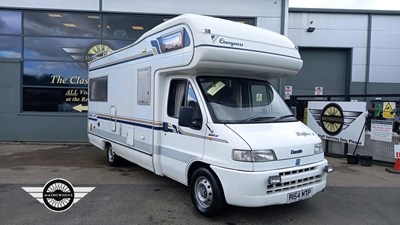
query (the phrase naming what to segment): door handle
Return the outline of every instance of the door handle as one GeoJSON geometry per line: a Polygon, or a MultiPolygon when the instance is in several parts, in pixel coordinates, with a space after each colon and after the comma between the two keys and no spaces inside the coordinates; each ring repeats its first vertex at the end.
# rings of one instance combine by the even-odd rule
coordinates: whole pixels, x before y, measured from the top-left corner
{"type": "Polygon", "coordinates": [[[169,128],[168,130],[168,123],[167,122],[163,122],[162,130],[165,132],[168,132],[169,128]]]}

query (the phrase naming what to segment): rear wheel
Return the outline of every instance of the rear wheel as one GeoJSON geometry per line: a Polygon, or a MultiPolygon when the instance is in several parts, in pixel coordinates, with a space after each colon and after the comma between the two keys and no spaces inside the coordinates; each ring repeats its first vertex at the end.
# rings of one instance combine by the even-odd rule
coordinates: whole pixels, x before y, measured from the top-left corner
{"type": "Polygon", "coordinates": [[[118,166],[120,164],[121,160],[121,158],[115,154],[115,151],[114,153],[113,148],[111,144],[108,144],[106,147],[107,161],[110,166],[118,166]]]}
{"type": "Polygon", "coordinates": [[[193,173],[192,178],[190,183],[191,195],[192,201],[197,211],[203,215],[208,217],[212,217],[220,214],[223,210],[226,204],[222,188],[217,177],[210,170],[206,168],[199,168],[193,173]]]}

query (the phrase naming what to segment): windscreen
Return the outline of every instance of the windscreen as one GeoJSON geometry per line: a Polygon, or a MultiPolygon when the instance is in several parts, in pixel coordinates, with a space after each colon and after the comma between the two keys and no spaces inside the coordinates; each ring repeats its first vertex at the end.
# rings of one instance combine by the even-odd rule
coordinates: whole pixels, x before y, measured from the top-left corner
{"type": "Polygon", "coordinates": [[[256,80],[248,79],[220,77],[198,77],[197,81],[202,90],[203,95],[208,107],[213,120],[216,123],[255,123],[285,121],[296,121],[291,111],[267,81],[256,80]]]}

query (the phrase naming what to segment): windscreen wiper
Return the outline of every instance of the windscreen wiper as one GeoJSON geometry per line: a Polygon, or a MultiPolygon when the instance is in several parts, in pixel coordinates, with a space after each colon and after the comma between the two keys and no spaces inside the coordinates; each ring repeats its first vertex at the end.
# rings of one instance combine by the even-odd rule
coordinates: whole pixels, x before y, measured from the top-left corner
{"type": "Polygon", "coordinates": [[[295,115],[283,115],[285,116],[275,117],[277,118],[273,119],[273,122],[281,120],[281,119],[293,117],[295,119],[297,119],[293,116],[295,115]]]}
{"type": "Polygon", "coordinates": [[[239,122],[240,123],[256,122],[268,122],[273,121],[272,119],[276,118],[274,117],[252,117],[245,119],[239,122]]]}

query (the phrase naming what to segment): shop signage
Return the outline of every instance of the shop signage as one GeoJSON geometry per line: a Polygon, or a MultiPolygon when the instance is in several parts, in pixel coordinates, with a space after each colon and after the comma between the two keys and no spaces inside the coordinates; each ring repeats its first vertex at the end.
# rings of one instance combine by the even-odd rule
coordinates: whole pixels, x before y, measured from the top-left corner
{"type": "Polygon", "coordinates": [[[380,120],[373,120],[375,119],[371,120],[371,139],[374,140],[386,142],[392,142],[392,135],[393,123],[392,121],[380,120]]]}
{"type": "Polygon", "coordinates": [[[308,126],[323,139],[345,143],[352,144],[358,144],[362,146],[364,144],[365,136],[364,126],[365,122],[365,117],[364,113],[366,110],[366,102],[338,102],[316,101],[310,101],[308,104],[307,115],[308,113],[307,124],[308,126]]]}
{"type": "Polygon", "coordinates": [[[80,112],[86,112],[88,109],[88,90],[86,89],[68,89],[65,94],[65,103],[71,106],[73,110],[80,112]]]}

